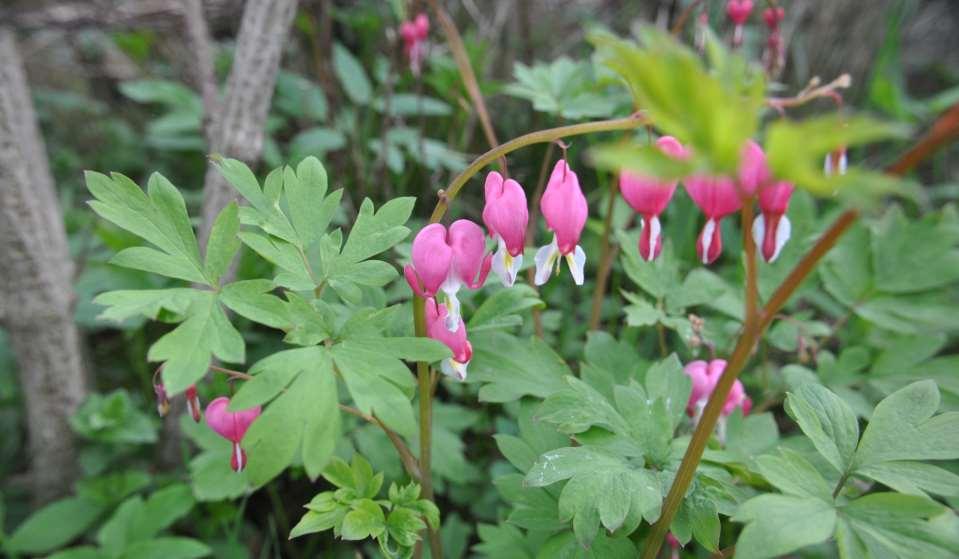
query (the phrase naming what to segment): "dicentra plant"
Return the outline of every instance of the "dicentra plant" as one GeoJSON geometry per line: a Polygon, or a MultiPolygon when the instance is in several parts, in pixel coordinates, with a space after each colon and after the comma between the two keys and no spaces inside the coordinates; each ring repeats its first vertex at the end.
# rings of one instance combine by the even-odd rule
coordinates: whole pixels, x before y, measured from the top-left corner
{"type": "MultiPolygon", "coordinates": [[[[846,149],[904,135],[901,129],[844,111],[799,121],[777,117],[777,110],[836,94],[844,79],[788,99],[769,98],[763,71],[706,37],[706,59],[660,32],[646,29],[638,42],[600,34],[593,38],[599,60],[627,84],[638,112],[618,118],[535,131],[502,144],[475,160],[442,191],[426,225],[413,239],[402,282],[391,250],[406,247],[414,198],[397,198],[377,207],[365,199],[347,227],[335,183],[316,157],[271,171],[262,182],[240,161],[217,158],[214,163],[244,201],[222,209],[205,247],[200,247],[179,190],[159,174],[151,176],[145,191],[123,175],[86,174],[94,212],[149,243],[117,253],[112,263],[184,281],[182,288],[107,292],[97,297],[105,318],[121,321],[137,316],[178,325],[154,342],[147,357],[160,365],[155,382],[161,405],[215,373],[236,379],[237,390],[206,407],[205,421],[231,444],[222,461],[255,490],[291,467],[301,467],[313,481],[322,476],[335,488],[302,498],[306,512],[289,537],[327,530],[346,540],[373,539],[387,556],[409,557],[427,534],[431,556],[442,556],[433,482],[433,407],[438,383],[467,382],[481,402],[502,403],[516,419],[515,431],[496,434],[496,445],[515,470],[496,478],[496,488],[511,507],[502,525],[481,525],[479,550],[490,555],[556,557],[655,557],[667,536],[675,551],[693,539],[712,553],[733,540],[722,532],[722,516],[744,525],[735,544],[736,557],[774,557],[833,540],[841,557],[949,557],[959,554],[959,518],[935,496],[959,496],[959,475],[924,461],[959,459],[959,413],[940,411],[940,394],[934,381],[902,383],[875,407],[855,408],[813,375],[793,374],[783,405],[805,436],[783,446],[767,401],[758,411],[738,379],[764,337],[817,265],[856,222],[864,205],[886,195],[912,192],[899,177],[957,130],[956,118],[947,121],[886,173],[846,164],[846,149]],[[566,282],[582,285],[596,271],[600,306],[613,255],[590,253],[580,238],[590,213],[582,177],[563,149],[541,191],[533,192],[495,171],[486,176],[482,225],[466,219],[442,223],[461,193],[487,166],[524,147],[602,132],[619,134],[619,140],[591,149],[590,159],[598,168],[620,173],[619,189],[640,220],[638,237],[621,231],[624,270],[643,292],[627,293],[626,324],[658,338],[661,354],[641,355],[634,339],[594,331],[585,342],[584,359],[575,370],[542,337],[517,334],[527,312],[545,305],[520,273],[530,268],[529,283],[566,282]],[[342,460],[343,412],[376,426],[394,445],[408,478],[388,486],[359,453],[342,460]],[[687,248],[668,238],[660,218],[680,184],[706,217],[702,230],[687,248]],[[275,330],[285,348],[249,364],[236,316],[275,330]],[[794,189],[835,200],[834,220],[823,228],[810,212],[788,217],[794,189]],[[242,245],[272,265],[266,277],[232,282],[230,268],[242,245]],[[705,268],[725,253],[742,263],[742,290],[732,290],[705,268]],[[500,282],[478,307],[460,302],[460,293],[485,286],[491,270],[500,282]],[[686,270],[675,255],[694,244],[699,265],[686,270]],[[706,321],[692,312],[705,305],[720,310],[725,318],[706,321]],[[541,215],[549,233],[536,238],[541,215]]],[[[558,308],[565,321],[579,320],[572,306],[558,308]]],[[[614,232],[608,217],[601,235],[607,247],[614,232]]]]}

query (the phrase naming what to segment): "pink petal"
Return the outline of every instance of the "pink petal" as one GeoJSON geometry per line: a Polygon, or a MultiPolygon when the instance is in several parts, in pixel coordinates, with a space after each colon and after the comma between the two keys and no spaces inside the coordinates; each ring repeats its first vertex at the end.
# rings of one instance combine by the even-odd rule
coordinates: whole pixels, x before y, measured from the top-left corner
{"type": "Polygon", "coordinates": [[[743,195],[748,196],[754,195],[761,186],[767,183],[772,178],[767,163],[766,157],[761,147],[754,141],[750,139],[747,142],[742,151],[739,173],[739,180],[743,195]]]}
{"type": "Polygon", "coordinates": [[[572,253],[578,243],[588,215],[588,207],[586,199],[582,192],[576,173],[571,170],[565,160],[559,160],[554,167],[540,202],[540,208],[549,229],[556,233],[559,250],[564,255],[572,253]]]}
{"type": "Polygon", "coordinates": [[[687,411],[690,416],[694,414],[698,403],[707,399],[715,383],[710,378],[708,374],[708,365],[706,361],[699,360],[688,363],[684,368],[684,372],[692,381],[692,390],[687,405],[687,411]]]}
{"type": "Polygon", "coordinates": [[[734,23],[738,25],[743,25],[747,20],[753,8],[753,4],[752,0],[729,0],[726,7],[727,14],[734,23]]]}
{"type": "Polygon", "coordinates": [[[485,249],[485,237],[481,228],[470,220],[457,220],[449,227],[449,244],[452,251],[452,259],[451,263],[452,273],[464,283],[473,288],[483,269],[488,273],[489,265],[484,257],[485,249]]]}
{"type": "Polygon", "coordinates": [[[728,178],[701,176],[694,176],[686,179],[684,184],[688,193],[694,202],[708,218],[718,219],[729,214],[739,211],[742,206],[742,202],[734,180],[728,178]]]}
{"type": "Polygon", "coordinates": [[[470,362],[472,354],[472,349],[467,339],[467,333],[465,324],[461,317],[459,326],[455,332],[450,332],[445,323],[445,319],[448,313],[446,305],[438,303],[433,299],[428,299],[426,305],[427,333],[429,337],[445,344],[453,352],[453,359],[461,363],[470,362]]]}
{"type": "Polygon", "coordinates": [[[780,181],[773,183],[759,190],[759,205],[762,212],[783,214],[787,211],[790,200],[794,190],[794,184],[780,181]]]}
{"type": "Polygon", "coordinates": [[[734,383],[727,397],[721,412],[723,416],[728,416],[738,407],[743,406],[745,401],[747,398],[744,388],[740,380],[737,379],[734,383]]]}
{"type": "Polygon", "coordinates": [[[445,227],[441,224],[436,223],[425,226],[416,236],[412,245],[412,263],[415,274],[422,286],[422,291],[429,296],[434,295],[448,276],[453,259],[453,250],[447,243],[447,232],[445,227]]]}
{"type": "Polygon", "coordinates": [[[236,443],[240,442],[248,428],[261,412],[260,406],[237,412],[227,411],[230,401],[229,397],[221,396],[210,402],[206,409],[205,416],[207,424],[219,435],[236,443]]]}
{"type": "MultiPolygon", "coordinates": [[[[629,171],[623,171],[620,175],[620,189],[627,203],[638,213],[648,216],[660,215],[665,209],[672,197],[678,181],[665,181],[649,177],[645,177],[629,171]]],[[[664,136],[657,141],[657,145],[662,152],[676,159],[683,159],[689,154],[676,139],[670,136],[664,136]]]]}
{"type": "Polygon", "coordinates": [[[419,13],[416,17],[414,21],[415,28],[417,32],[417,37],[422,40],[426,39],[428,35],[430,27],[428,16],[424,13],[419,13]]]}
{"type": "Polygon", "coordinates": [[[504,181],[502,176],[494,171],[488,174],[485,185],[485,196],[486,200],[483,212],[483,220],[491,235],[497,235],[504,240],[510,254],[515,257],[522,254],[525,243],[525,238],[529,217],[525,192],[519,183],[511,179],[504,181]]]}

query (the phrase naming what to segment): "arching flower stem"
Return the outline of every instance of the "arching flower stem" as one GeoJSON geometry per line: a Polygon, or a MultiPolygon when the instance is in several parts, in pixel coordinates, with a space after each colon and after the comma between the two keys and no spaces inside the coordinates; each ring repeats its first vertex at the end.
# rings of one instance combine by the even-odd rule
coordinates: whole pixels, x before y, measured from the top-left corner
{"type": "Polygon", "coordinates": [[[628,117],[617,119],[598,121],[569,125],[537,131],[518,137],[490,150],[475,160],[451,182],[436,205],[430,219],[431,223],[439,222],[445,215],[451,202],[456,198],[459,192],[471,178],[499,158],[527,146],[540,143],[549,143],[565,137],[601,132],[633,129],[644,125],[648,122],[648,118],[640,112],[628,117]]]}

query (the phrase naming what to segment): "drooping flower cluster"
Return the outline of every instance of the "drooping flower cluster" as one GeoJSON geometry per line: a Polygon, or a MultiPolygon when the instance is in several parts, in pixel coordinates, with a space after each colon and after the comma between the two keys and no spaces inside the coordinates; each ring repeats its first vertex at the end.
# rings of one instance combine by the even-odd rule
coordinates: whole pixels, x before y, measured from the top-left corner
{"type": "MultiPolygon", "coordinates": [[[[488,233],[496,245],[495,252],[486,253],[484,234],[481,227],[468,220],[457,220],[448,227],[434,223],[423,228],[414,239],[411,254],[412,263],[404,268],[404,275],[414,293],[424,299],[427,335],[445,344],[452,352],[452,357],[440,365],[443,373],[459,380],[465,380],[472,353],[457,293],[463,287],[477,289],[483,285],[491,268],[506,288],[513,285],[522,266],[529,216],[526,196],[521,184],[494,171],[487,175],[485,183],[485,204],[482,216],[488,233]]],[[[546,282],[554,269],[558,272],[561,260],[564,256],[575,283],[580,286],[584,280],[585,253],[578,243],[587,218],[588,208],[576,174],[563,158],[554,168],[540,202],[540,208],[548,229],[553,232],[553,242],[537,250],[535,284],[540,285],[546,282]]]]}
{"type": "Polygon", "coordinates": [[[229,411],[230,398],[222,396],[215,399],[208,404],[205,414],[207,423],[214,432],[232,442],[231,463],[231,468],[238,473],[245,468],[247,461],[246,453],[241,447],[241,442],[250,425],[261,415],[261,406],[235,412],[229,411]]]}
{"type": "MultiPolygon", "coordinates": [[[[707,220],[697,239],[696,247],[698,257],[703,264],[713,263],[722,253],[721,219],[739,211],[745,203],[751,203],[754,196],[758,197],[761,214],[755,218],[752,227],[752,234],[763,258],[769,263],[775,260],[790,237],[791,229],[786,213],[793,190],[793,184],[774,180],[768,167],[765,154],[756,142],[749,140],[742,149],[740,166],[736,177],[697,175],[689,176],[682,181],[689,196],[705,215],[707,220]]],[[[620,176],[620,188],[625,200],[642,218],[639,252],[644,260],[653,261],[662,251],[662,227],[659,217],[671,200],[678,181],[665,181],[624,171],[620,176]]],[[[658,148],[670,157],[680,160],[689,157],[689,152],[674,138],[665,135],[657,141],[658,148]]]]}
{"type": "Polygon", "coordinates": [[[403,22],[400,27],[400,34],[404,43],[404,53],[409,62],[411,71],[414,75],[419,76],[421,72],[423,62],[426,56],[426,42],[428,37],[430,25],[428,17],[424,12],[416,16],[414,20],[403,22]]]}
{"type": "Polygon", "coordinates": [[[785,51],[780,26],[785,17],[785,12],[784,8],[780,6],[776,7],[770,6],[763,13],[763,19],[769,31],[766,48],[764,55],[764,65],[768,76],[777,76],[782,69],[785,61],[785,51]]]}

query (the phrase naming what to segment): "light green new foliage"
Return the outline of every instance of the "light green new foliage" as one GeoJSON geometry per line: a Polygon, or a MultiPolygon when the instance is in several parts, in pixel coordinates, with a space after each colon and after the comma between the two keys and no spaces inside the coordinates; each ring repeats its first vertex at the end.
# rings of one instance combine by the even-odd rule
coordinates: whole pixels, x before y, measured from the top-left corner
{"type": "Polygon", "coordinates": [[[372,467],[361,455],[354,454],[350,463],[334,457],[323,473],[323,477],[338,489],[320,493],[304,506],[307,511],[290,533],[291,538],[332,529],[335,536],[347,540],[375,539],[384,555],[390,558],[405,559],[411,556],[422,532],[428,525],[435,530],[439,527],[439,511],[431,501],[420,498],[420,487],[415,482],[402,487],[394,483],[389,486],[387,499],[378,499],[384,480],[383,473],[374,474],[372,467]]]}
{"type": "MultiPolygon", "coordinates": [[[[698,55],[659,30],[645,27],[641,33],[640,44],[606,35],[592,36],[600,61],[622,77],[630,88],[638,109],[646,111],[659,130],[678,139],[693,150],[699,166],[710,172],[721,173],[734,171],[738,165],[742,146],[757,130],[759,113],[764,101],[765,83],[761,72],[745,63],[738,55],[728,54],[720,48],[710,48],[711,68],[707,69],[698,55]]],[[[676,164],[662,170],[667,171],[678,171],[676,164]]]]}

